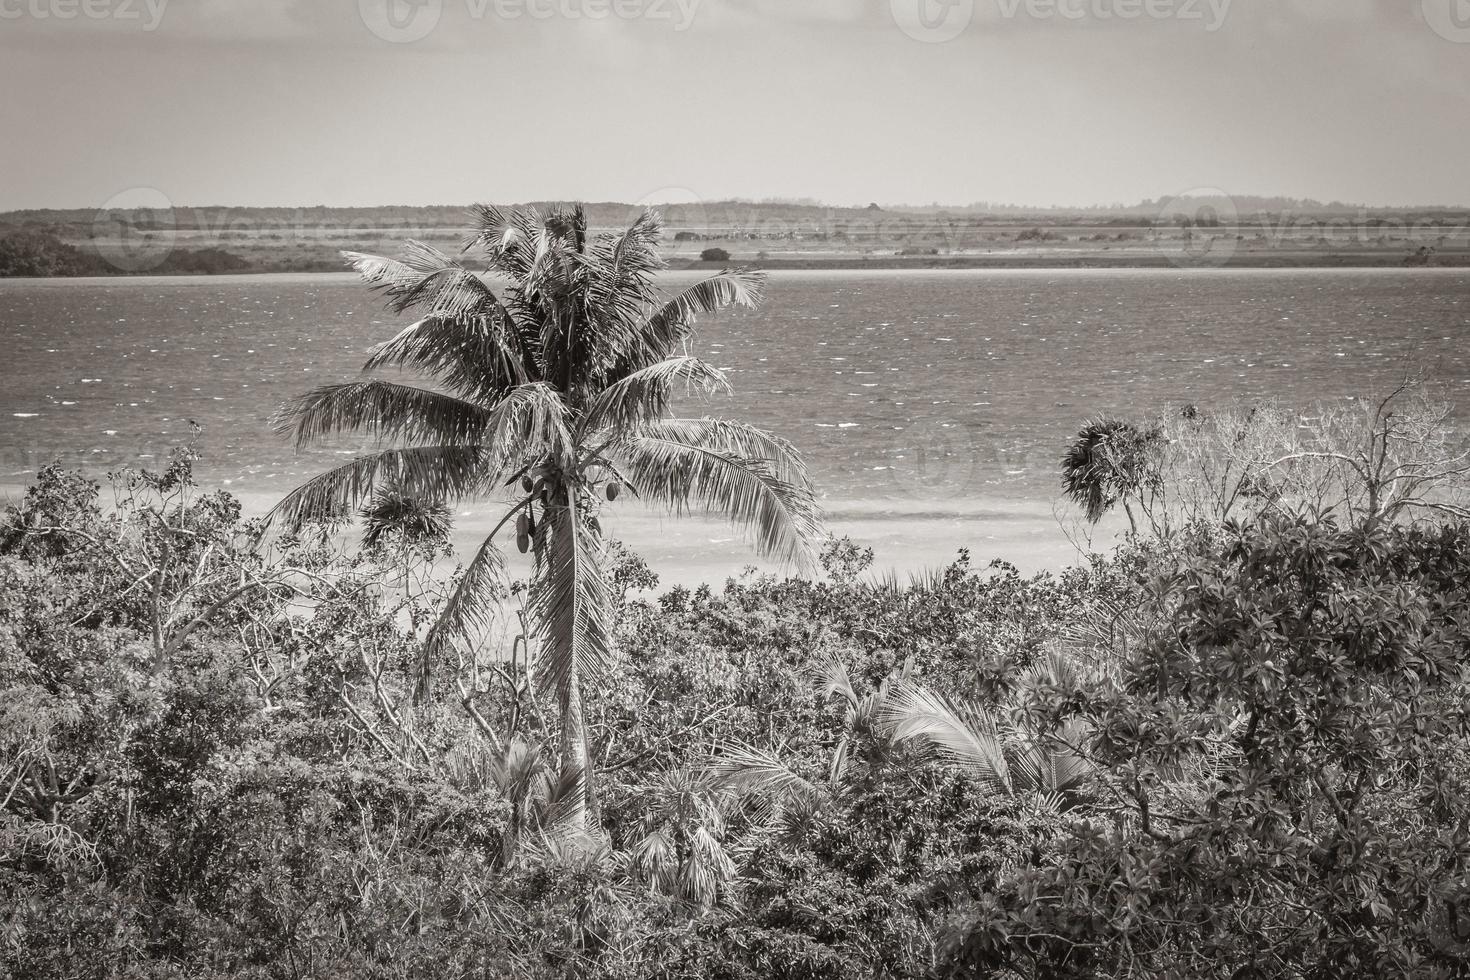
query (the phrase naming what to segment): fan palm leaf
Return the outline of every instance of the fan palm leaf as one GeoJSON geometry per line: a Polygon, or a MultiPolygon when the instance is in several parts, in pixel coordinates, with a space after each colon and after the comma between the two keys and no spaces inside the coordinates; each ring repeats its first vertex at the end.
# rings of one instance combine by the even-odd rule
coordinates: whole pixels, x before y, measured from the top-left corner
{"type": "Polygon", "coordinates": [[[447,541],[453,523],[449,509],[441,503],[406,493],[401,488],[389,486],[377,491],[361,515],[364,523],[363,540],[364,547],[373,548],[382,546],[395,538],[407,545],[429,542],[440,543],[447,541]]]}

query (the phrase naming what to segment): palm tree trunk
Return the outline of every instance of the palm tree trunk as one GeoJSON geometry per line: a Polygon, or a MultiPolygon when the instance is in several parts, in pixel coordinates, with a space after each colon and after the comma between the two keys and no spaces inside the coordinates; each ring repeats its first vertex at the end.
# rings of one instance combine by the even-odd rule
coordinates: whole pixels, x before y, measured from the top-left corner
{"type": "MultiPolygon", "coordinates": [[[[564,697],[559,706],[561,715],[560,760],[562,772],[581,771],[583,784],[582,803],[568,816],[567,824],[577,830],[584,831],[597,824],[599,819],[584,711],[583,696],[579,666],[573,656],[565,684],[564,697]]],[[[538,565],[542,570],[548,567],[546,552],[549,534],[576,533],[567,525],[558,526],[558,522],[547,512],[543,517],[546,534],[536,534],[534,541],[538,565]]],[[[564,512],[556,516],[560,518],[571,518],[564,512]]]]}
{"type": "Polygon", "coordinates": [[[593,788],[593,776],[587,738],[579,671],[574,662],[568,681],[566,702],[563,708],[562,739],[562,771],[578,770],[582,773],[583,787],[583,805],[577,809],[569,822],[577,829],[586,830],[589,824],[588,815],[589,811],[595,812],[595,796],[593,788]]]}

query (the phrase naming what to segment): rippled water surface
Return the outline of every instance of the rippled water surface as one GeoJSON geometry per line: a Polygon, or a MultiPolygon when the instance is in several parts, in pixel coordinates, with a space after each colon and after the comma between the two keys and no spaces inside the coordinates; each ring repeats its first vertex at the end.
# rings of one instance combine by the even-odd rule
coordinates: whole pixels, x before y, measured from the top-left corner
{"type": "MultiPolygon", "coordinates": [[[[1421,373],[1470,393],[1470,272],[1450,271],[1111,271],[788,273],[773,277],[764,309],[702,322],[696,350],[728,371],[736,392],[707,410],[749,419],[792,439],[808,455],[821,491],[836,506],[888,508],[904,501],[942,509],[982,499],[1053,498],[1056,460],[1083,418],[1100,411],[1140,415],[1170,405],[1275,397],[1291,403],[1384,390],[1408,372],[1421,373]]],[[[156,460],[189,437],[191,419],[203,427],[201,479],[249,491],[280,491],[353,450],[350,444],[298,456],[269,430],[266,419],[282,401],[313,386],[353,377],[368,348],[407,323],[384,312],[381,300],[345,276],[264,277],[87,281],[0,281],[0,326],[4,335],[0,408],[0,483],[20,483],[52,456],[103,470],[128,462],[156,460]]]]}

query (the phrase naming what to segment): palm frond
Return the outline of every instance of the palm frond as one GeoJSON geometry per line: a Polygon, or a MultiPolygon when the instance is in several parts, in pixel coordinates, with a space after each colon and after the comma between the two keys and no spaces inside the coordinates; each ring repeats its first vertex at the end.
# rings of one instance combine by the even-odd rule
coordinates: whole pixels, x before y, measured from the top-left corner
{"type": "Polygon", "coordinates": [[[569,425],[569,412],[559,393],[548,384],[538,382],[515,387],[491,409],[486,426],[486,440],[506,459],[528,460],[550,457],[569,462],[573,455],[573,441],[569,425]]]}
{"type": "Polygon", "coordinates": [[[493,205],[478,204],[469,209],[476,227],[464,244],[465,250],[478,246],[484,251],[492,269],[516,279],[523,279],[534,259],[534,244],[540,220],[534,209],[512,209],[508,211],[493,205]]]}
{"type": "Polygon", "coordinates": [[[736,873],[734,865],[720,843],[704,826],[697,826],[690,838],[688,856],[679,868],[676,895],[679,900],[700,908],[714,908],[726,897],[736,873]]]}
{"type": "Polygon", "coordinates": [[[821,697],[826,698],[838,695],[845,701],[850,710],[855,709],[860,699],[845,663],[840,658],[833,656],[827,658],[817,665],[812,674],[821,697]]]}
{"type": "Polygon", "coordinates": [[[484,408],[460,398],[409,385],[377,380],[367,380],[319,387],[278,411],[271,423],[280,434],[294,436],[298,449],[343,432],[364,431],[383,441],[398,439],[447,445],[469,445],[481,442],[489,414],[484,408]]]}
{"type": "Polygon", "coordinates": [[[1152,456],[1162,441],[1162,434],[1156,430],[1146,431],[1131,423],[1119,419],[1099,418],[1087,422],[1062,459],[1063,492],[1083,509],[1087,520],[1095,524],[1121,500],[1141,487],[1148,477],[1147,470],[1152,456]]]}
{"type": "Polygon", "coordinates": [[[548,787],[550,782],[543,763],[542,750],[539,744],[527,741],[517,734],[506,746],[504,751],[491,762],[491,776],[499,792],[513,805],[522,806],[532,799],[543,776],[548,787]]]}
{"type": "Polygon", "coordinates": [[[660,360],[670,355],[689,334],[697,316],[714,313],[733,306],[754,308],[761,300],[766,280],[764,273],[731,270],[703,280],[687,288],[664,304],[643,326],[638,335],[638,350],[625,352],[634,359],[660,360]]]}
{"type": "Polygon", "coordinates": [[[1071,801],[1096,769],[1092,763],[1078,754],[1072,747],[1080,744],[1087,732],[1085,724],[1073,718],[1054,736],[1047,735],[1035,736],[1029,745],[1013,754],[1012,767],[1019,783],[1036,792],[1058,797],[1064,805],[1071,801]]]}
{"type": "Polygon", "coordinates": [[[575,679],[600,677],[611,657],[612,644],[607,586],[598,551],[587,539],[592,535],[581,525],[574,507],[550,507],[536,529],[537,574],[528,603],[541,643],[541,659],[536,673],[553,688],[564,711],[575,679]]]}
{"type": "Polygon", "coordinates": [[[728,419],[707,417],[703,418],[671,418],[648,423],[638,431],[655,436],[669,435],[680,442],[714,448],[737,456],[762,460],[769,464],[779,479],[795,485],[809,486],[809,478],[804,458],[790,442],[748,423],[728,419]]]}
{"type": "Polygon", "coordinates": [[[486,538],[460,577],[424,642],[419,663],[416,696],[422,702],[431,691],[432,675],[435,666],[445,661],[454,646],[467,651],[493,624],[497,600],[501,597],[501,581],[504,569],[503,555],[495,545],[493,535],[486,538]]]}
{"type": "Polygon", "coordinates": [[[588,221],[584,207],[579,203],[571,206],[554,208],[545,220],[544,225],[550,235],[558,239],[573,253],[580,254],[585,251],[588,221]]]}
{"type": "Polygon", "coordinates": [[[660,827],[648,833],[632,847],[631,857],[635,870],[647,878],[661,883],[667,880],[671,871],[676,867],[677,853],[673,843],[660,827]]]}
{"type": "Polygon", "coordinates": [[[698,389],[707,394],[730,389],[723,373],[699,358],[682,356],[667,359],[634,372],[603,389],[589,407],[583,421],[583,431],[594,432],[604,428],[620,430],[661,419],[667,412],[673,386],[682,380],[687,390],[698,389]]]}
{"type": "Polygon", "coordinates": [[[850,738],[845,737],[840,740],[833,754],[828,771],[828,787],[835,792],[840,786],[845,775],[848,763],[852,753],[853,746],[850,738]]]}
{"type": "Polygon", "coordinates": [[[979,706],[959,701],[952,701],[928,689],[914,685],[900,685],[892,693],[881,715],[895,742],[920,740],[947,761],[958,766],[980,781],[990,783],[1009,793],[1012,787],[1009,768],[995,720],[979,706]]]}
{"type": "Polygon", "coordinates": [[[820,538],[820,524],[811,487],[780,480],[768,461],[738,456],[699,444],[679,429],[664,427],[655,435],[648,428],[622,445],[617,453],[640,497],[662,505],[681,515],[700,509],[721,514],[737,526],[751,529],[758,552],[805,567],[815,565],[815,542],[820,538]]]}
{"type": "Polygon", "coordinates": [[[451,318],[432,316],[410,325],[390,340],[371,349],[363,372],[371,372],[387,368],[410,368],[433,377],[450,390],[481,403],[491,403],[513,387],[540,378],[538,332],[519,328],[509,314],[451,318]]]}
{"type": "Polygon", "coordinates": [[[747,746],[730,746],[720,753],[706,769],[706,777],[712,786],[744,793],[755,792],[769,794],[777,797],[810,800],[821,794],[818,787],[792,770],[775,753],[747,746]]]}
{"type": "Polygon", "coordinates": [[[398,260],[354,252],[342,252],[343,256],[369,286],[389,296],[389,308],[398,314],[413,309],[424,309],[431,315],[453,319],[499,311],[500,303],[486,282],[477,274],[464,268],[459,262],[426,243],[410,240],[405,243],[404,257],[398,260]]]}
{"type": "Polygon", "coordinates": [[[294,529],[311,520],[348,519],[377,486],[391,486],[425,499],[436,500],[460,499],[497,484],[500,473],[490,464],[491,457],[482,446],[436,446],[386,450],[362,456],[317,477],[288,494],[267,516],[267,523],[283,523],[294,529]]]}
{"type": "Polygon", "coordinates": [[[728,271],[695,284],[665,302],[649,316],[641,316],[617,342],[607,380],[615,381],[641,368],[673,356],[691,335],[696,318],[703,314],[711,314],[732,306],[755,307],[760,301],[765,281],[764,274],[739,271],[728,271]]]}

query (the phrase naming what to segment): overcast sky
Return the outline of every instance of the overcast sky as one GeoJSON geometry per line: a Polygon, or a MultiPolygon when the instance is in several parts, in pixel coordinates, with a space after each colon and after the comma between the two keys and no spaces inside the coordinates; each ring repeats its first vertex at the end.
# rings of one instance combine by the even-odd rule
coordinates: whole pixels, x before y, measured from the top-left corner
{"type": "Polygon", "coordinates": [[[1470,0],[681,0],[0,0],[0,208],[93,207],[148,187],[176,205],[379,205],[568,199],[637,201],[807,196],[838,204],[996,201],[1035,205],[1134,202],[1202,189],[1379,204],[1470,204],[1470,0]]]}

